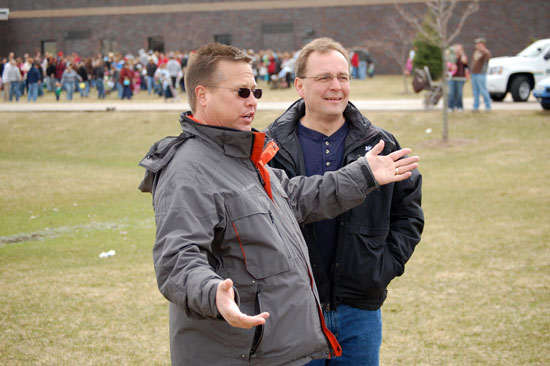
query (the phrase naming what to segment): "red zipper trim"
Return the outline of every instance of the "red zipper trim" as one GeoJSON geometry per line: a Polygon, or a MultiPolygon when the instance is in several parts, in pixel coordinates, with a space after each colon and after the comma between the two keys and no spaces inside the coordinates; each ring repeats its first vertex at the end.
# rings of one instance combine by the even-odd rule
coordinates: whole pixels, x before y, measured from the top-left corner
{"type": "Polygon", "coordinates": [[[251,156],[251,160],[262,176],[264,189],[272,201],[273,199],[270,178],[268,169],[267,169],[266,165],[275,155],[280,148],[271,140],[264,149],[265,137],[265,133],[257,132],[253,132],[254,136],[254,143],[251,156]]]}
{"type": "MultiPolygon", "coordinates": [[[[326,327],[326,325],[323,314],[320,304],[317,304],[317,306],[321,323],[322,330],[329,342],[334,352],[334,357],[338,357],[342,355],[342,349],[338,341],[331,331],[326,327]]],[[[308,266],[308,274],[310,278],[310,285],[313,290],[314,281],[313,283],[313,278],[310,271],[308,266]]],[[[329,359],[333,356],[329,353],[329,359]]]]}
{"type": "Polygon", "coordinates": [[[245,265],[246,268],[247,266],[246,260],[246,256],[240,237],[238,231],[234,223],[232,223],[232,225],[235,231],[237,238],[238,241],[240,246],[244,261],[245,265]]]}

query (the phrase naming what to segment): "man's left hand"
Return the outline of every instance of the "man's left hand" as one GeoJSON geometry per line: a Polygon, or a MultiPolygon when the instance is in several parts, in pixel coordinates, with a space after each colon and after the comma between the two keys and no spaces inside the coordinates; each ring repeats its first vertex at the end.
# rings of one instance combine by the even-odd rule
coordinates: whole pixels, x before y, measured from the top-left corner
{"type": "Polygon", "coordinates": [[[271,315],[266,312],[253,316],[250,316],[242,313],[239,308],[234,299],[233,283],[231,279],[227,279],[219,283],[216,294],[216,305],[221,316],[231,325],[238,328],[248,329],[260,325],[265,324],[265,320],[271,315]]]}

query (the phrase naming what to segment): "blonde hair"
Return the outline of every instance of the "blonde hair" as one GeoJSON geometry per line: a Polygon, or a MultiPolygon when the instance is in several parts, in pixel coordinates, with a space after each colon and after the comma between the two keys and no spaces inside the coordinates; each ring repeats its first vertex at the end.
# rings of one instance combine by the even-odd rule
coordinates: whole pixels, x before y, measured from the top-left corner
{"type": "Polygon", "coordinates": [[[326,53],[332,50],[336,51],[342,54],[345,58],[347,62],[349,69],[350,65],[350,62],[348,53],[344,47],[340,43],[336,41],[331,38],[325,37],[321,37],[313,40],[304,46],[300,52],[295,64],[296,76],[299,77],[305,77],[306,67],[307,60],[311,53],[315,52],[326,53]]]}
{"type": "Polygon", "coordinates": [[[217,73],[217,66],[220,61],[241,62],[250,63],[251,58],[239,49],[233,46],[224,45],[217,43],[210,43],[199,48],[196,52],[191,55],[185,74],[185,85],[187,92],[188,102],[192,112],[195,113],[196,101],[195,88],[199,85],[214,85],[223,79],[223,75],[217,73]]]}

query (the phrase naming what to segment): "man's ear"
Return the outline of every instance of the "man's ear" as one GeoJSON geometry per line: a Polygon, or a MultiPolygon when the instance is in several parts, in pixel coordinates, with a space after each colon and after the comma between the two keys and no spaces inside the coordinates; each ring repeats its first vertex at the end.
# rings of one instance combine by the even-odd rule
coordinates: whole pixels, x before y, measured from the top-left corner
{"type": "Polygon", "coordinates": [[[297,92],[301,98],[304,98],[303,81],[302,79],[296,78],[295,77],[294,84],[295,88],[297,92]]]}
{"type": "Polygon", "coordinates": [[[197,85],[195,89],[196,103],[197,103],[204,108],[207,104],[209,98],[209,94],[207,90],[204,86],[200,85],[197,85]]]}

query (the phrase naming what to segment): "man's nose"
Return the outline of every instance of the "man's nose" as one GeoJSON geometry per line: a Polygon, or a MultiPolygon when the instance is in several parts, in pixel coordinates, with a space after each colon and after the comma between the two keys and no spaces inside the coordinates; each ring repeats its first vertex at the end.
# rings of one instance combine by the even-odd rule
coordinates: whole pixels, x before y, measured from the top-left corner
{"type": "Polygon", "coordinates": [[[253,94],[254,93],[250,93],[250,94],[246,99],[245,101],[246,105],[251,106],[256,106],[258,102],[258,101],[253,94]]]}
{"type": "Polygon", "coordinates": [[[339,81],[337,76],[333,75],[332,75],[330,83],[329,82],[330,89],[341,89],[342,86],[341,85],[340,81],[339,81]]]}

